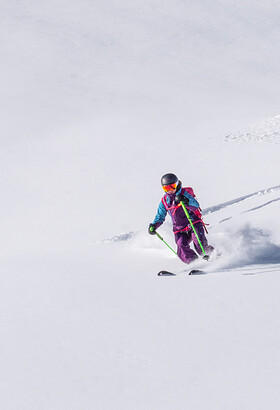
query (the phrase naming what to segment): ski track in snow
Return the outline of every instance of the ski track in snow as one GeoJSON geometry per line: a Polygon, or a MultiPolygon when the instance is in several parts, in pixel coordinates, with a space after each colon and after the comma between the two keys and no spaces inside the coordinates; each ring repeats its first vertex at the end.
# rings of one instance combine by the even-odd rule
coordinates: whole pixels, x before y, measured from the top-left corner
{"type": "Polygon", "coordinates": [[[96,245],[98,245],[115,242],[127,241],[131,239],[131,238],[135,236],[136,232],[132,231],[130,232],[123,233],[121,234],[115,235],[109,238],[95,242],[96,245]]]}
{"type": "MultiPolygon", "coordinates": [[[[280,200],[280,196],[279,198],[274,199],[261,205],[255,207],[241,212],[241,214],[248,213],[262,208],[269,205],[274,202],[276,202],[280,200]]],[[[223,219],[218,222],[221,223],[226,222],[230,220],[235,216],[230,216],[228,217],[223,219]]],[[[211,229],[211,228],[212,227],[208,228],[211,229]]]]}
{"type": "Polygon", "coordinates": [[[278,190],[280,190],[280,185],[278,185],[273,187],[255,192],[235,199],[226,202],[210,207],[203,210],[203,214],[204,216],[221,210],[230,206],[254,197],[259,196],[263,196],[269,194],[278,190]]]}
{"type": "Polygon", "coordinates": [[[277,198],[266,203],[256,207],[250,209],[242,212],[243,213],[251,212],[266,206],[272,204],[270,203],[276,202],[280,200],[280,196],[279,198],[277,198]]]}

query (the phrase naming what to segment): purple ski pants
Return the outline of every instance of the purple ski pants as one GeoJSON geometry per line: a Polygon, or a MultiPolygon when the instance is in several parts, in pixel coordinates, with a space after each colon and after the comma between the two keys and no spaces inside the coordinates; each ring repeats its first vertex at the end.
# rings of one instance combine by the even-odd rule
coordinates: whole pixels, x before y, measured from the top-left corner
{"type": "MultiPolygon", "coordinates": [[[[192,262],[198,258],[197,254],[202,255],[203,253],[195,234],[192,229],[186,233],[186,231],[175,233],[175,241],[177,245],[177,253],[179,257],[183,262],[188,264],[192,262]],[[190,248],[190,243],[193,241],[196,252],[190,248]]],[[[196,231],[198,235],[202,245],[206,253],[211,253],[214,249],[210,244],[209,246],[205,234],[203,224],[200,222],[194,225],[196,231]]]]}

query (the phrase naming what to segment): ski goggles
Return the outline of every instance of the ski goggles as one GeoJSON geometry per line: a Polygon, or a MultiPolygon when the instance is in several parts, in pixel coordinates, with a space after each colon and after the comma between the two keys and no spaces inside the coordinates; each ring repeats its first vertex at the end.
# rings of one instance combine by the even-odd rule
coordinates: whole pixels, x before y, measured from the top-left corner
{"type": "Polygon", "coordinates": [[[167,192],[171,190],[175,190],[177,188],[178,184],[179,183],[172,183],[174,184],[164,185],[162,187],[165,192],[167,192]]]}

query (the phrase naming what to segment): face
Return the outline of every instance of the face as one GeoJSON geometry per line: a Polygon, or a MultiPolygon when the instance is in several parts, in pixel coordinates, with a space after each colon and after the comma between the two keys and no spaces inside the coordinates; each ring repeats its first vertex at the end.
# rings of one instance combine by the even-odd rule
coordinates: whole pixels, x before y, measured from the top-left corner
{"type": "Polygon", "coordinates": [[[176,191],[176,189],[169,189],[169,190],[165,192],[169,194],[170,194],[170,195],[175,193],[176,191]]]}

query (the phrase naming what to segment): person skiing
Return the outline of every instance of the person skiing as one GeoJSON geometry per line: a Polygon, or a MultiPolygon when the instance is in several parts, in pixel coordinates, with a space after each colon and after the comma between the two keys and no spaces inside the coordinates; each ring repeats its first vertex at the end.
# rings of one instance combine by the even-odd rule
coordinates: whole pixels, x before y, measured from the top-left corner
{"type": "Polygon", "coordinates": [[[181,181],[179,181],[176,175],[172,173],[167,173],[161,179],[161,184],[165,194],[161,200],[158,208],[156,216],[153,222],[149,224],[148,232],[152,235],[156,235],[156,230],[162,225],[168,212],[171,217],[173,225],[173,232],[175,237],[175,241],[177,245],[177,254],[182,261],[188,264],[199,258],[197,254],[202,255],[203,252],[199,244],[199,242],[181,204],[182,201],[189,214],[190,218],[206,254],[209,255],[214,249],[210,244],[209,246],[205,234],[205,229],[202,220],[198,201],[195,198],[192,188],[183,188],[181,181]],[[194,245],[195,251],[189,247],[192,240],[194,245]]]}

